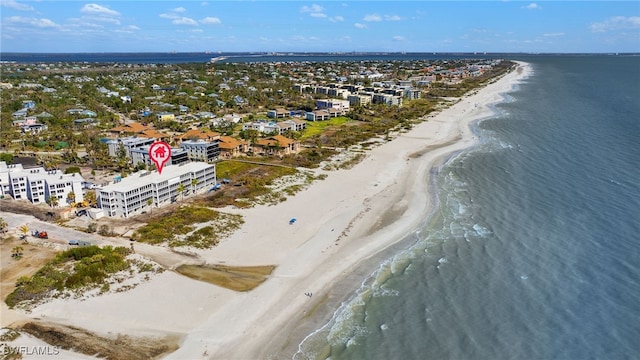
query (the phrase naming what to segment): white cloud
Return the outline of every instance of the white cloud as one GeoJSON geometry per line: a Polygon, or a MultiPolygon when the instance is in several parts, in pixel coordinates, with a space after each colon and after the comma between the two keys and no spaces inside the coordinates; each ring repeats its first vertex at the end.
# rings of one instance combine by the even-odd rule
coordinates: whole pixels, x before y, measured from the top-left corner
{"type": "Polygon", "coordinates": [[[545,37],[556,37],[563,36],[566,34],[562,32],[558,32],[556,33],[546,33],[542,35],[545,37]]]}
{"type": "Polygon", "coordinates": [[[522,7],[528,10],[538,10],[542,9],[542,7],[536,3],[531,3],[527,5],[522,7]]]}
{"type": "Polygon", "coordinates": [[[327,18],[327,15],[323,13],[311,13],[310,16],[316,18],[327,18]]]}
{"type": "Polygon", "coordinates": [[[110,17],[100,16],[84,16],[83,15],[82,20],[86,22],[98,22],[111,23],[116,25],[120,25],[120,21],[118,19],[110,17]]]}
{"type": "Polygon", "coordinates": [[[382,21],[382,19],[379,15],[375,14],[368,14],[364,16],[363,20],[369,22],[377,22],[382,21]]]}
{"type": "Polygon", "coordinates": [[[387,21],[399,21],[402,19],[399,16],[395,15],[385,15],[384,18],[387,21]]]}
{"type": "Polygon", "coordinates": [[[175,14],[171,14],[163,13],[159,15],[161,18],[172,19],[178,19],[179,17],[179,16],[175,14]]]}
{"type": "Polygon", "coordinates": [[[91,3],[93,4],[87,4],[82,7],[80,11],[84,13],[97,14],[113,16],[119,16],[120,14],[119,12],[115,11],[103,6],[97,4],[91,3]]]}
{"type": "Polygon", "coordinates": [[[355,23],[354,25],[356,28],[363,29],[367,28],[368,27],[364,24],[360,23],[355,23]]]}
{"type": "Polygon", "coordinates": [[[46,28],[58,28],[61,26],[48,19],[44,18],[35,18],[16,16],[8,17],[5,22],[11,24],[27,24],[35,27],[46,28]]]}
{"type": "Polygon", "coordinates": [[[623,16],[617,16],[606,19],[602,22],[594,23],[590,25],[591,31],[598,33],[619,30],[640,29],[640,16],[625,17],[623,16]]]}
{"type": "Polygon", "coordinates": [[[172,9],[172,11],[179,13],[187,12],[185,11],[187,10],[183,7],[180,7],[172,9]]]}
{"type": "Polygon", "coordinates": [[[322,6],[315,4],[314,4],[310,6],[303,6],[300,11],[300,12],[305,13],[320,13],[324,11],[324,9],[322,6]]]}
{"type": "Polygon", "coordinates": [[[183,25],[198,26],[198,23],[194,20],[190,18],[186,17],[176,17],[176,18],[172,20],[172,24],[179,25],[183,25]]]}
{"type": "Polygon", "coordinates": [[[32,6],[24,4],[19,3],[14,0],[0,0],[0,5],[6,7],[21,11],[33,11],[34,9],[32,6]]]}
{"type": "Polygon", "coordinates": [[[391,39],[393,39],[393,41],[399,41],[397,42],[404,41],[407,39],[405,37],[401,36],[395,36],[391,39]]]}
{"type": "Polygon", "coordinates": [[[130,25],[128,26],[123,27],[120,29],[116,29],[115,32],[129,34],[139,30],[141,29],[138,26],[134,25],[130,25]]]}
{"type": "Polygon", "coordinates": [[[344,17],[342,16],[336,16],[329,18],[330,21],[335,22],[340,22],[344,21],[344,17]]]}
{"type": "Polygon", "coordinates": [[[221,24],[221,20],[219,18],[215,17],[206,17],[202,19],[201,18],[200,23],[209,25],[211,24],[215,25],[217,24],[221,24]]]}

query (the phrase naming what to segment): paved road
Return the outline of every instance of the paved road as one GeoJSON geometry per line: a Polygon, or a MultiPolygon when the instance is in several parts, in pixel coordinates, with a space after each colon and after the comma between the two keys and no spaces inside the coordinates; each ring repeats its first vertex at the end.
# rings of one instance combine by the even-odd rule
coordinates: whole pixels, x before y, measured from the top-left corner
{"type": "MultiPolygon", "coordinates": [[[[81,231],[51,223],[41,221],[30,215],[1,212],[0,216],[7,222],[9,233],[18,236],[21,234],[19,228],[26,224],[29,230],[27,241],[36,245],[51,246],[62,250],[72,247],[67,243],[71,240],[87,241],[92,244],[101,246],[105,245],[130,247],[131,243],[128,239],[119,237],[107,237],[96,234],[91,234],[81,231]],[[30,235],[36,230],[41,231],[47,231],[49,239],[38,239],[30,235]]],[[[155,261],[164,266],[172,269],[182,264],[202,264],[203,262],[195,252],[191,254],[187,253],[177,253],[165,247],[150,245],[136,242],[134,245],[135,252],[155,261]]]]}

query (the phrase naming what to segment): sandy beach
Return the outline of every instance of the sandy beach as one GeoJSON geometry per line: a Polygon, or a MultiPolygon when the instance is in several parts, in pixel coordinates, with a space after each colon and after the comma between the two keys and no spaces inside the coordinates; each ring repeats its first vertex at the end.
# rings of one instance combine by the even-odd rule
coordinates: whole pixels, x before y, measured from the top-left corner
{"type": "MultiPolygon", "coordinates": [[[[247,209],[225,209],[225,211],[243,215],[245,221],[239,230],[212,249],[199,252],[199,258],[207,263],[239,266],[276,265],[276,269],[267,281],[252,291],[240,293],[193,280],[168,270],[129,291],[79,299],[55,299],[36,308],[25,316],[78,327],[107,336],[120,333],[139,336],[174,335],[180,339],[179,349],[166,357],[170,359],[252,359],[291,358],[303,338],[326,321],[340,302],[357,288],[363,276],[353,270],[367,271],[374,270],[364,265],[403,239],[419,226],[433,209],[434,201],[430,195],[429,174],[452,154],[473,145],[478,140],[469,127],[472,122],[493,115],[489,105],[502,101],[504,94],[532,71],[528,64],[519,62],[518,68],[495,82],[462,98],[452,106],[433,115],[409,131],[368,151],[362,161],[350,169],[325,172],[326,179],[315,182],[303,191],[274,206],[262,205],[247,209]],[[351,286],[335,287],[346,279],[353,279],[351,286]],[[298,219],[294,224],[288,224],[291,218],[298,219]]],[[[145,254],[142,244],[139,253],[145,254]]]]}

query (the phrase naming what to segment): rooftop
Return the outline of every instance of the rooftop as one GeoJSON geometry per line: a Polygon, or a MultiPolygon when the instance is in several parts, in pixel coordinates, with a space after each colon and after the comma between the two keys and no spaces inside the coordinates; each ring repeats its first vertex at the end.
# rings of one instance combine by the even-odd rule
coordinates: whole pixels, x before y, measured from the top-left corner
{"type": "Polygon", "coordinates": [[[143,171],[132,174],[115,183],[112,183],[99,189],[100,191],[109,192],[125,192],[136,189],[145,184],[159,183],[165,181],[170,181],[186,173],[199,171],[215,166],[202,162],[187,162],[179,165],[169,165],[163,168],[162,174],[160,174],[156,171],[143,171]]]}

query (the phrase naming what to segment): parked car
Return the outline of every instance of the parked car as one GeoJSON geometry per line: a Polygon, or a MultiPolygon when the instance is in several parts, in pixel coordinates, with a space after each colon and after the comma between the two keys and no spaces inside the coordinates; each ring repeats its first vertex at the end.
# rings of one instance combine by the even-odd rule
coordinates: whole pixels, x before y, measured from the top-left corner
{"type": "Polygon", "coordinates": [[[70,240],[69,243],[69,245],[82,246],[90,246],[91,244],[90,242],[77,240],[70,240]]]}

